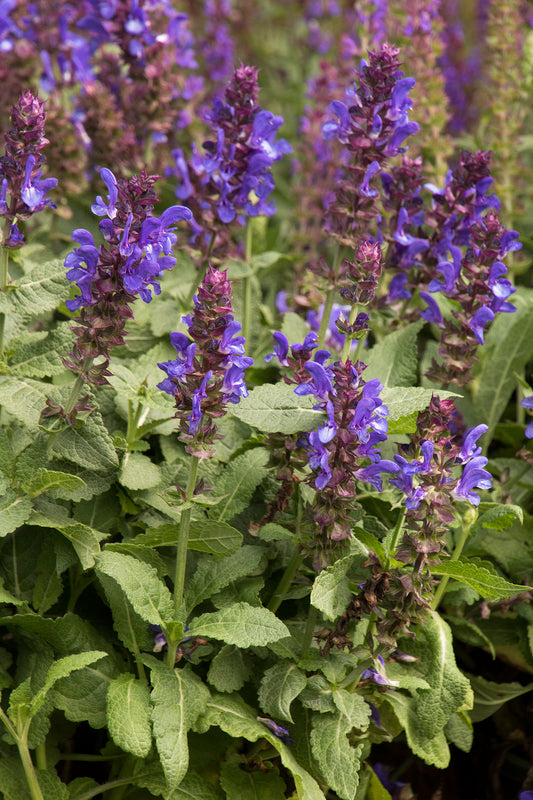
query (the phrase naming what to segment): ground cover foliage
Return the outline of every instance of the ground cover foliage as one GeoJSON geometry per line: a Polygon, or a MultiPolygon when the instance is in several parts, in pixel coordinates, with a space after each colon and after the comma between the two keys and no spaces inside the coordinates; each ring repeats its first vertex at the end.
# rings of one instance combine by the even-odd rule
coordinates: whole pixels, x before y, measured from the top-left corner
{"type": "Polygon", "coordinates": [[[0,94],[3,147],[0,157],[0,546],[0,795],[7,800],[186,800],[399,800],[455,797],[532,800],[530,694],[533,684],[533,422],[533,291],[531,287],[531,96],[533,89],[533,9],[525,2],[456,3],[452,0],[180,3],[161,0],[3,3],[0,12],[0,94]]]}

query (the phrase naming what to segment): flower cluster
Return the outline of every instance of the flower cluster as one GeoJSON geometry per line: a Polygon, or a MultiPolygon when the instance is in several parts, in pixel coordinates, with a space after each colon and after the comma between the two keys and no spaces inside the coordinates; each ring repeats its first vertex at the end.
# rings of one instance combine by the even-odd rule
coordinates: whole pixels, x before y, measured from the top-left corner
{"type": "Polygon", "coordinates": [[[243,224],[247,216],[272,215],[276,208],[269,198],[274,186],[271,170],[272,164],[291,151],[290,145],[283,139],[276,141],[276,135],[284,119],[260,108],[257,103],[258,88],[257,71],[254,67],[239,65],[225,90],[224,101],[216,97],[208,119],[216,138],[203,143],[204,153],[200,153],[194,145],[192,155],[188,162],[181,148],[173,151],[175,166],[165,171],[177,179],[176,196],[190,205],[196,219],[195,234],[203,233],[207,240],[216,233],[224,240],[224,227],[234,221],[243,224]]]}
{"type": "Polygon", "coordinates": [[[124,342],[126,320],[133,317],[131,305],[138,294],[146,302],[150,302],[152,289],[157,295],[160,291],[158,279],[164,270],[169,269],[177,262],[171,250],[176,241],[175,227],[178,222],[191,219],[191,212],[183,206],[171,206],[160,217],[152,216],[152,210],[158,198],[152,187],[158,177],[143,173],[128,180],[117,180],[111,171],[104,168],[100,174],[108,190],[107,198],[97,197],[91,209],[95,215],[103,218],[98,227],[106,242],[97,247],[92,234],[83,228],[73,231],[73,239],[81,245],[68,254],[65,260],[68,279],[76,284],[82,293],[66,303],[70,311],[82,310],[76,321],[77,342],[66,365],[83,376],[86,381],[98,385],[105,384],[111,348],[124,342]],[[97,357],[101,358],[98,364],[91,363],[97,357]]]}
{"type": "Polygon", "coordinates": [[[252,365],[253,359],[245,356],[244,337],[237,335],[242,326],[232,316],[231,287],[226,272],[209,267],[194,299],[194,312],[182,319],[187,325],[192,342],[182,333],[171,333],[171,342],[178,354],[177,359],[157,365],[168,375],[157,387],[174,397],[177,409],[176,416],[180,421],[180,438],[187,443],[187,452],[204,459],[212,455],[214,442],[219,436],[213,420],[222,417],[226,412],[225,406],[228,402],[238,403],[241,397],[248,396],[244,378],[244,370],[252,365]]]}
{"type": "Polygon", "coordinates": [[[22,244],[24,238],[18,227],[17,221],[27,219],[47,206],[55,208],[54,203],[45,195],[58,184],[56,178],[43,178],[42,167],[47,160],[41,151],[49,143],[44,134],[45,118],[44,103],[29,91],[24,93],[13,107],[11,113],[11,127],[4,136],[5,142],[5,153],[0,159],[0,214],[5,220],[2,244],[7,247],[16,247],[22,244]]]}

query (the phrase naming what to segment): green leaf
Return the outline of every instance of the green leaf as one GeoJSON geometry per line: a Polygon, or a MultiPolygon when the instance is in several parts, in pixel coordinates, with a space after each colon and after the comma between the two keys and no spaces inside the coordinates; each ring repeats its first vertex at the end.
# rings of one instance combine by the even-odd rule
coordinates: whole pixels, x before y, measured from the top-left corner
{"type": "Polygon", "coordinates": [[[161,472],[158,466],[152,462],[150,458],[138,452],[132,452],[125,455],[119,475],[119,480],[122,485],[132,490],[142,490],[152,488],[158,485],[161,481],[161,472]]]}
{"type": "Polygon", "coordinates": [[[406,735],[408,744],[413,753],[426,763],[443,770],[450,764],[450,752],[444,731],[440,730],[436,735],[430,738],[421,733],[418,725],[417,698],[408,696],[397,692],[388,692],[385,696],[385,702],[391,705],[406,735]]]}
{"type": "Polygon", "coordinates": [[[349,743],[347,735],[352,729],[343,714],[338,713],[334,715],[327,713],[323,715],[315,715],[311,737],[311,743],[314,756],[328,785],[335,791],[342,800],[354,800],[359,782],[359,776],[363,746],[362,742],[353,748],[349,743]]]}
{"type": "Polygon", "coordinates": [[[477,723],[491,716],[508,701],[533,691],[533,683],[522,685],[518,683],[498,683],[490,681],[480,676],[469,676],[472,689],[474,693],[474,705],[472,710],[469,715],[473,723],[477,723]]]}
{"type": "Polygon", "coordinates": [[[57,488],[61,488],[72,494],[86,485],[82,479],[74,475],[62,472],[39,468],[32,475],[30,479],[22,484],[22,487],[26,493],[32,496],[36,496],[43,493],[57,488]]]}
{"type": "Polygon", "coordinates": [[[251,667],[245,662],[242,651],[238,648],[232,645],[224,645],[211,662],[207,677],[208,682],[220,692],[226,692],[230,693],[241,689],[251,673],[251,667]]]}
{"type": "Polygon", "coordinates": [[[471,536],[479,529],[504,530],[510,527],[516,522],[523,523],[524,519],[523,509],[519,506],[510,504],[495,504],[478,517],[471,530],[471,536]]]}
{"type": "Polygon", "coordinates": [[[55,520],[47,515],[39,514],[35,518],[31,517],[31,523],[43,527],[49,527],[60,532],[71,544],[75,551],[84,570],[94,567],[96,557],[100,552],[100,542],[106,535],[89,527],[80,522],[76,522],[67,518],[66,521],[55,520]]]}
{"type": "Polygon", "coordinates": [[[98,556],[96,566],[97,570],[112,578],[119,584],[138,615],[148,623],[163,626],[174,619],[173,597],[165,584],[158,578],[156,569],[130,556],[115,552],[104,551],[98,556]]]}
{"type": "Polygon", "coordinates": [[[47,695],[52,688],[59,680],[68,676],[73,672],[81,669],[108,655],[106,651],[87,651],[81,653],[69,655],[60,659],[52,664],[47,673],[44,686],[39,691],[32,700],[31,705],[31,715],[33,716],[42,706],[47,699],[47,695]]]}
{"type": "Polygon", "coordinates": [[[229,521],[247,507],[256,488],[268,473],[265,468],[268,460],[268,454],[265,449],[255,448],[238,456],[225,467],[221,478],[214,487],[214,496],[223,498],[217,506],[209,512],[210,517],[220,522],[229,521]]]}
{"type": "Polygon", "coordinates": [[[3,755],[0,761],[0,792],[5,800],[32,800],[32,798],[20,758],[3,755]]]}
{"type": "Polygon", "coordinates": [[[25,332],[16,338],[10,341],[10,351],[9,362],[12,370],[16,373],[25,377],[38,378],[57,375],[66,371],[59,357],[59,353],[67,353],[74,341],[75,337],[68,323],[63,323],[53,330],[48,332],[44,331],[33,331],[25,332]]]}
{"type": "Polygon", "coordinates": [[[8,716],[17,731],[21,733],[23,729],[30,712],[31,702],[31,678],[29,677],[11,691],[9,699],[8,716]]]}
{"type": "Polygon", "coordinates": [[[42,615],[52,607],[58,599],[62,591],[63,586],[57,570],[57,561],[56,550],[54,543],[50,542],[48,547],[43,547],[38,559],[35,570],[35,580],[33,590],[32,604],[38,614],[42,615]]]}
{"type": "Polygon", "coordinates": [[[189,635],[218,639],[242,648],[265,645],[289,635],[287,627],[271,612],[264,608],[256,607],[240,602],[212,613],[206,613],[192,620],[189,625],[189,635]]]}
{"type": "Polygon", "coordinates": [[[41,413],[45,407],[50,385],[27,378],[20,378],[12,376],[1,376],[0,381],[0,405],[31,430],[38,429],[41,413]]]}
{"type": "Polygon", "coordinates": [[[432,568],[432,573],[436,575],[442,575],[450,577],[474,589],[484,598],[489,599],[507,597],[531,590],[530,587],[509,582],[504,578],[494,574],[488,570],[471,562],[459,560],[444,562],[432,568]]]}
{"type": "Polygon", "coordinates": [[[379,379],[384,386],[409,387],[416,383],[418,372],[419,359],[417,345],[418,334],[425,323],[423,319],[387,335],[370,350],[364,357],[368,367],[365,371],[365,381],[374,378],[379,379]]]}
{"type": "Polygon", "coordinates": [[[142,650],[151,650],[153,646],[153,637],[151,641],[147,624],[134,610],[122,589],[117,582],[102,573],[99,578],[104,590],[108,604],[113,616],[113,626],[120,640],[133,654],[137,654],[142,650]]]}
{"type": "Polygon", "coordinates": [[[78,421],[76,425],[70,426],[62,431],[54,440],[51,448],[54,455],[87,469],[102,472],[118,467],[118,459],[110,436],[98,411],[93,411],[83,424],[78,421]]]}
{"type": "Polygon", "coordinates": [[[32,513],[32,503],[28,498],[20,496],[10,488],[0,501],[0,538],[14,531],[25,523],[32,513]]]}
{"type": "Polygon", "coordinates": [[[344,717],[349,728],[356,728],[363,732],[367,729],[370,723],[370,716],[371,710],[369,705],[360,695],[355,692],[350,692],[345,689],[334,687],[332,691],[333,700],[337,709],[344,717]]]}
{"type": "Polygon", "coordinates": [[[247,763],[237,754],[230,754],[221,766],[220,775],[220,782],[228,800],[279,800],[285,797],[286,787],[284,782],[279,775],[278,770],[274,768],[268,769],[249,769],[247,763]]]}
{"type": "Polygon", "coordinates": [[[46,311],[55,310],[60,300],[66,296],[69,286],[64,265],[62,259],[54,259],[43,264],[38,264],[33,270],[18,281],[14,282],[15,289],[9,295],[15,311],[27,318],[34,315],[41,315],[46,311]]]}
{"type": "Polygon", "coordinates": [[[316,428],[324,418],[324,412],[312,408],[317,402],[313,395],[297,396],[294,392],[294,386],[281,383],[277,384],[264,384],[253,389],[248,396],[229,409],[230,413],[249,425],[265,433],[280,432],[286,434],[291,434],[316,428]]]}
{"type": "MultiPolygon", "coordinates": [[[[200,551],[217,555],[228,556],[238,551],[242,543],[242,534],[237,530],[225,522],[218,522],[213,520],[191,521],[188,544],[189,549],[200,551]]],[[[145,533],[139,535],[133,540],[137,544],[142,544],[150,547],[167,546],[176,546],[179,528],[179,523],[165,523],[150,529],[145,533]]]]}
{"type": "Polygon", "coordinates": [[[261,738],[266,739],[279,753],[283,764],[293,775],[299,800],[326,800],[315,780],[296,760],[288,746],[274,735],[265,725],[258,721],[254,712],[238,695],[215,695],[210,698],[207,703],[206,713],[198,721],[198,725],[203,733],[212,725],[216,725],[233,738],[243,737],[253,742],[261,738]]]}
{"type": "MultiPolygon", "coordinates": [[[[398,387],[386,386],[381,393],[381,397],[389,412],[388,420],[391,422],[402,419],[420,411],[425,410],[429,405],[432,395],[436,392],[432,389],[417,387],[398,387]]],[[[441,399],[452,397],[459,397],[456,393],[438,390],[438,394],[441,399]]]]}
{"type": "Polygon", "coordinates": [[[107,718],[110,735],[117,746],[139,758],[145,758],[150,751],[152,738],[150,720],[150,694],[145,682],[128,673],[124,673],[110,683],[107,698],[107,718]]]}
{"type": "Polygon", "coordinates": [[[530,344],[533,338],[533,292],[521,288],[513,296],[513,303],[517,308],[515,313],[498,315],[486,336],[484,350],[487,354],[482,363],[482,368],[477,380],[479,387],[474,399],[473,418],[487,424],[489,429],[483,436],[484,449],[488,448],[496,425],[502,415],[515,387],[514,372],[522,374],[525,366],[531,357],[530,344]]]}
{"type": "Polygon", "coordinates": [[[284,314],[280,330],[286,337],[291,344],[304,342],[305,336],[310,332],[310,327],[303,317],[293,312],[288,312],[284,314]]]}
{"type": "Polygon", "coordinates": [[[185,594],[185,602],[188,613],[196,606],[238,578],[251,574],[258,568],[264,553],[263,548],[256,545],[246,545],[232,555],[222,559],[213,560],[212,557],[205,557],[200,559],[195,572],[188,582],[185,594]]]}
{"type": "Polygon", "coordinates": [[[383,785],[373,770],[369,767],[367,767],[369,778],[366,794],[364,796],[364,800],[392,800],[391,795],[383,785]]]}
{"type": "Polygon", "coordinates": [[[347,576],[357,557],[353,554],[337,560],[334,564],[322,571],[315,580],[312,588],[310,601],[313,606],[318,609],[330,620],[336,620],[346,609],[352,596],[347,576]]]}
{"type": "Polygon", "coordinates": [[[281,661],[266,670],[260,685],[258,696],[261,707],[267,715],[277,719],[282,719],[292,723],[293,721],[290,710],[291,703],[301,692],[305,688],[307,681],[305,674],[296,664],[288,661],[281,661]]]}
{"type": "Polygon", "coordinates": [[[445,734],[448,740],[464,752],[468,753],[471,749],[473,741],[473,724],[466,712],[459,712],[451,716],[445,727],[445,734]]]}
{"type": "Polygon", "coordinates": [[[173,669],[151,657],[144,660],[151,670],[153,690],[151,697],[153,707],[152,716],[154,736],[170,793],[176,789],[187,773],[189,760],[187,733],[198,717],[205,709],[209,694],[207,687],[188,669],[173,669]]]}

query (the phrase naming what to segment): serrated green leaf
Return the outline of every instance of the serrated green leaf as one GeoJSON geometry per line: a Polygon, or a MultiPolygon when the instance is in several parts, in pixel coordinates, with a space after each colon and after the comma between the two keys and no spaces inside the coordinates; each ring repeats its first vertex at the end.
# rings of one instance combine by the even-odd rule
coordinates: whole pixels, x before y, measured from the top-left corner
{"type": "Polygon", "coordinates": [[[242,769],[246,764],[238,754],[230,754],[221,766],[220,777],[220,782],[228,800],[279,800],[285,797],[286,787],[276,768],[258,770],[242,769]]]}
{"type": "Polygon", "coordinates": [[[146,757],[150,751],[152,738],[150,719],[150,693],[145,682],[128,673],[124,673],[110,683],[107,698],[107,718],[110,735],[117,746],[140,759],[146,757]]]}
{"type": "Polygon", "coordinates": [[[17,374],[32,378],[40,378],[58,375],[66,370],[60,359],[59,354],[68,352],[71,347],[75,337],[68,323],[64,323],[51,331],[29,331],[10,341],[10,349],[9,362],[12,370],[17,374]]]}
{"type": "Polygon", "coordinates": [[[57,471],[39,468],[32,474],[31,479],[23,483],[22,487],[28,495],[35,496],[54,489],[61,488],[70,493],[74,493],[85,486],[85,482],[80,478],[74,475],[57,471]]]}
{"type": "Polygon", "coordinates": [[[490,599],[507,597],[529,591],[531,587],[510,583],[505,579],[474,563],[460,560],[444,562],[433,568],[432,573],[436,575],[448,576],[474,589],[484,598],[490,599]]]}
{"type": "Polygon", "coordinates": [[[119,474],[119,480],[122,485],[133,490],[143,490],[155,487],[161,482],[161,472],[158,466],[151,461],[148,457],[138,452],[132,452],[125,455],[119,474]]]}
{"type": "Polygon", "coordinates": [[[305,337],[310,331],[310,327],[303,317],[293,312],[288,312],[284,314],[280,330],[286,337],[290,344],[301,343],[304,341],[305,337]]]}
{"type": "Polygon", "coordinates": [[[26,522],[29,518],[32,512],[32,504],[30,499],[20,496],[10,488],[0,501],[0,538],[14,531],[26,522]]]}
{"type": "Polygon", "coordinates": [[[369,705],[360,695],[355,692],[350,692],[345,689],[334,687],[332,691],[332,697],[335,705],[338,710],[345,719],[347,725],[351,728],[356,728],[362,732],[366,730],[370,723],[370,716],[371,710],[369,705]]]}
{"type": "Polygon", "coordinates": [[[267,609],[253,606],[240,602],[211,613],[206,613],[192,620],[189,625],[189,636],[202,636],[221,640],[229,644],[233,644],[239,647],[261,646],[289,635],[287,627],[271,612],[267,609]]]}
{"type": "Polygon", "coordinates": [[[142,650],[152,650],[154,638],[150,639],[146,622],[135,612],[131,604],[117,582],[102,573],[99,578],[104,590],[108,604],[113,616],[113,626],[120,640],[133,654],[137,654],[142,650]]]}
{"type": "Polygon", "coordinates": [[[220,522],[228,521],[247,507],[256,488],[268,473],[265,468],[268,460],[268,453],[263,448],[255,448],[238,456],[225,467],[221,478],[214,487],[215,496],[223,498],[214,509],[209,512],[210,517],[220,522]]]}
{"type": "MultiPolygon", "coordinates": [[[[432,395],[435,393],[433,389],[418,387],[406,387],[386,386],[381,393],[381,398],[389,411],[388,422],[393,422],[409,416],[416,412],[425,410],[429,405],[432,395]]],[[[438,394],[441,399],[458,396],[456,393],[439,390],[438,394]]]]}
{"type": "Polygon", "coordinates": [[[257,387],[251,391],[248,396],[229,409],[230,413],[247,424],[265,433],[280,432],[286,434],[291,434],[316,428],[324,418],[324,412],[313,408],[317,401],[313,395],[297,396],[294,392],[294,387],[283,383],[277,384],[265,384],[257,387]]]}
{"type": "Polygon", "coordinates": [[[258,721],[254,712],[238,695],[214,695],[208,700],[205,714],[198,721],[197,725],[204,732],[212,725],[216,725],[233,738],[243,737],[252,742],[262,738],[266,739],[279,753],[283,764],[291,773],[294,779],[299,800],[325,800],[324,795],[313,777],[299,764],[288,746],[274,735],[265,725],[258,721]]]}
{"type": "Polygon", "coordinates": [[[29,677],[11,691],[9,699],[9,704],[7,713],[16,730],[20,733],[24,727],[26,721],[30,712],[31,702],[31,678],[29,677]]]}
{"type": "Polygon", "coordinates": [[[105,538],[105,534],[96,531],[82,523],[72,522],[71,524],[55,525],[55,529],[59,531],[72,545],[84,570],[94,567],[95,559],[100,554],[100,543],[101,539],[105,538]]]}
{"type": "Polygon", "coordinates": [[[10,376],[0,376],[0,405],[31,430],[37,430],[41,414],[45,407],[49,389],[48,385],[29,378],[10,376]]]}
{"type": "Polygon", "coordinates": [[[315,580],[312,588],[310,601],[313,606],[319,609],[329,620],[336,620],[346,609],[352,596],[347,576],[356,559],[353,554],[337,560],[334,564],[328,567],[319,574],[315,580]]]}
{"type": "MultiPolygon", "coordinates": [[[[188,549],[224,556],[228,556],[238,551],[242,543],[242,534],[237,530],[225,522],[218,522],[214,520],[191,521],[188,543],[188,549]]],[[[135,543],[142,544],[152,547],[165,546],[176,546],[179,527],[178,523],[166,523],[150,529],[146,532],[135,537],[135,543]]]]}
{"type": "Polygon", "coordinates": [[[473,742],[473,724],[466,712],[459,712],[451,716],[445,727],[445,734],[448,740],[461,750],[466,753],[470,752],[473,742]]]}
{"type": "Polygon", "coordinates": [[[83,424],[79,422],[65,429],[53,440],[52,451],[55,455],[88,470],[94,470],[98,472],[106,472],[118,466],[118,458],[110,436],[105,427],[99,412],[93,411],[83,424]]]}
{"type": "Polygon", "coordinates": [[[257,568],[263,556],[263,548],[257,546],[247,545],[242,547],[234,554],[222,559],[214,560],[209,557],[200,558],[195,572],[187,584],[185,595],[185,603],[188,613],[204,600],[210,598],[217,592],[238,578],[253,573],[257,568]]]}
{"type": "Polygon", "coordinates": [[[173,669],[151,657],[145,661],[151,670],[153,690],[151,694],[153,730],[157,748],[170,792],[175,790],[187,773],[189,760],[187,736],[187,732],[194,724],[199,715],[205,710],[209,694],[207,687],[188,669],[173,669]]]}
{"type": "Polygon", "coordinates": [[[36,714],[45,702],[48,694],[54,685],[60,680],[68,676],[73,672],[80,670],[89,665],[107,656],[107,652],[103,651],[85,651],[87,652],[69,655],[60,659],[52,664],[47,673],[44,685],[34,697],[31,702],[31,715],[36,714]]]}
{"type": "Polygon", "coordinates": [[[343,715],[339,713],[335,715],[327,713],[323,715],[316,715],[313,722],[313,729],[311,735],[311,742],[313,753],[327,784],[335,791],[342,800],[354,800],[359,782],[359,776],[362,752],[364,745],[361,743],[354,747],[349,744],[347,736],[351,728],[343,715]]]}
{"type": "Polygon", "coordinates": [[[387,335],[370,350],[364,356],[367,367],[365,371],[365,381],[374,378],[379,379],[384,386],[407,387],[413,386],[417,379],[419,359],[417,347],[418,335],[425,322],[421,319],[387,335]]]}
{"type": "Polygon", "coordinates": [[[311,675],[307,680],[307,685],[300,695],[299,700],[305,707],[321,713],[334,711],[336,707],[333,698],[331,685],[325,679],[323,675],[311,675]]]}
{"type": "Polygon", "coordinates": [[[250,667],[244,660],[242,651],[238,648],[232,645],[224,645],[211,662],[207,677],[208,682],[219,692],[225,692],[229,693],[240,690],[250,675],[251,671],[250,667]]]}
{"type": "Polygon", "coordinates": [[[450,764],[450,753],[445,734],[442,729],[433,737],[429,738],[421,733],[418,726],[417,705],[417,699],[397,692],[388,692],[385,696],[385,702],[391,705],[406,735],[408,744],[413,753],[426,763],[443,770],[450,764]]]}
{"type": "Polygon", "coordinates": [[[503,530],[508,528],[517,521],[523,524],[524,518],[524,513],[520,506],[509,504],[499,504],[490,508],[480,515],[472,527],[471,534],[473,535],[478,528],[484,528],[498,530],[503,530]]]}
{"type": "Polygon", "coordinates": [[[293,721],[290,710],[291,703],[301,692],[305,688],[307,681],[305,674],[294,662],[282,661],[266,670],[260,684],[258,698],[262,709],[267,715],[276,719],[282,719],[292,723],[293,721]]]}
{"type": "Polygon", "coordinates": [[[130,556],[115,552],[104,551],[98,556],[96,566],[97,572],[101,572],[113,579],[119,584],[138,615],[148,623],[163,626],[174,619],[174,612],[172,595],[166,586],[159,578],[154,568],[130,556]]]}
{"type": "Polygon", "coordinates": [[[32,605],[36,610],[38,614],[43,614],[50,609],[58,599],[62,590],[62,582],[57,571],[57,561],[55,547],[51,542],[51,546],[43,547],[38,559],[35,570],[35,581],[33,589],[32,605]]]}
{"type": "Polygon", "coordinates": [[[18,800],[32,800],[32,798],[22,764],[19,758],[4,755],[0,760],[0,791],[6,800],[11,800],[11,798],[18,800]]]}
{"type": "Polygon", "coordinates": [[[14,282],[15,289],[9,295],[15,312],[27,318],[34,315],[40,315],[44,312],[54,310],[61,299],[66,296],[69,285],[62,259],[54,259],[43,264],[38,264],[33,270],[18,281],[14,282]]]}

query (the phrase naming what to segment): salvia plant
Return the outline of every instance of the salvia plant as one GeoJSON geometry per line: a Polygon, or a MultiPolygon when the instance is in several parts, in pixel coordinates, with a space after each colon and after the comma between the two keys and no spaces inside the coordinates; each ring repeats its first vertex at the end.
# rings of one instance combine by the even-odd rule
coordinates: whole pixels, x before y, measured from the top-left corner
{"type": "Polygon", "coordinates": [[[533,365],[531,64],[533,15],[527,4],[444,0],[391,0],[287,2],[135,0],[60,2],[0,2],[0,101],[2,105],[0,180],[0,796],[6,800],[427,800],[431,799],[532,800],[530,693],[533,688],[533,365]]]}

